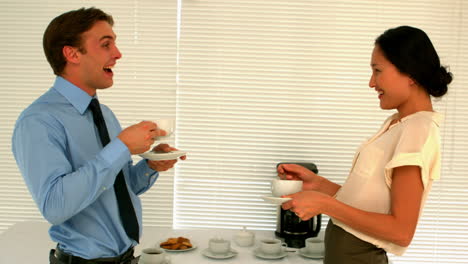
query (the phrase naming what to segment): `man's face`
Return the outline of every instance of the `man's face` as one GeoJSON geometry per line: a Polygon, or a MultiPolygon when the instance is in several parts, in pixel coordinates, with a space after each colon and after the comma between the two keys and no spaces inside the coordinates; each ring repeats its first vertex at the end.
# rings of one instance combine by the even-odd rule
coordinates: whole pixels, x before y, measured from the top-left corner
{"type": "Polygon", "coordinates": [[[113,31],[111,25],[104,21],[97,21],[91,29],[82,34],[82,48],[83,52],[80,52],[80,79],[84,89],[89,90],[105,89],[113,85],[113,73],[112,68],[121,57],[122,55],[115,44],[116,36],[113,31]]]}

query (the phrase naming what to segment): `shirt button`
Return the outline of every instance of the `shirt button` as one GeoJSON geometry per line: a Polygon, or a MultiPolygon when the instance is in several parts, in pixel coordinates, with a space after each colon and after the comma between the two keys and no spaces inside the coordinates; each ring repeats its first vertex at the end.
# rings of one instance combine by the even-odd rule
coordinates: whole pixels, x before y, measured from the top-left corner
{"type": "Polygon", "coordinates": [[[149,176],[150,174],[149,173],[145,173],[145,176],[149,176]]]}
{"type": "Polygon", "coordinates": [[[102,187],[102,190],[106,191],[104,190],[108,189],[106,187],[102,187]]]}

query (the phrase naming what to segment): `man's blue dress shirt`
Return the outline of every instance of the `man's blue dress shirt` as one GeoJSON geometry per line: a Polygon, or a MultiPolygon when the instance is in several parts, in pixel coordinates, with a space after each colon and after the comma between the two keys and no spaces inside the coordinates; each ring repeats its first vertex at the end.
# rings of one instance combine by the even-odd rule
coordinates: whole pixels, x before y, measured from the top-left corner
{"type": "Polygon", "coordinates": [[[137,243],[128,237],[121,223],[113,185],[119,171],[123,170],[125,178],[138,220],[141,234],[142,224],[142,211],[140,198],[136,195],[144,193],[153,185],[159,174],[150,168],[144,160],[133,166],[130,152],[126,146],[117,136],[122,130],[118,121],[111,110],[104,105],[100,105],[108,128],[111,142],[103,148],[91,112],[88,107],[92,97],[62,77],[57,77],[54,86],[40,97],[22,112],[16,123],[12,140],[12,151],[29,190],[41,213],[52,225],[49,231],[52,240],[58,243],[60,248],[70,254],[87,259],[118,256],[137,243]]]}

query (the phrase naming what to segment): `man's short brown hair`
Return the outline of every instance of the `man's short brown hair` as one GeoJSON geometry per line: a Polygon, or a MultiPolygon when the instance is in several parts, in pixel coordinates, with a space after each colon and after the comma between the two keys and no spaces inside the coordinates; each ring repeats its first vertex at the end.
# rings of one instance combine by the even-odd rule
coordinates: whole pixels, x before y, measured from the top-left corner
{"type": "Polygon", "coordinates": [[[66,60],[62,52],[64,46],[70,46],[78,48],[81,52],[85,53],[86,52],[82,46],[82,34],[90,29],[97,21],[107,21],[112,27],[114,23],[112,16],[107,14],[101,10],[93,7],[89,8],[83,8],[67,12],[58,16],[51,21],[44,33],[43,40],[43,47],[46,57],[54,72],[59,77],[63,72],[66,64],[66,60]]]}

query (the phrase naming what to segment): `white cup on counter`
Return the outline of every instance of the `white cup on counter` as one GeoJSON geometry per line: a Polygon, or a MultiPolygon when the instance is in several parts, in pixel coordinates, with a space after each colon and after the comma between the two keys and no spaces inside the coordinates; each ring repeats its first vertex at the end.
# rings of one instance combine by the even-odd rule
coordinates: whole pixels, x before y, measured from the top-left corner
{"type": "Polygon", "coordinates": [[[143,249],[141,255],[139,259],[138,264],[163,264],[170,263],[170,259],[167,255],[164,249],[155,247],[153,248],[147,248],[143,249]]]}
{"type": "Polygon", "coordinates": [[[278,255],[282,253],[285,249],[287,246],[285,242],[284,244],[281,240],[273,238],[266,238],[268,239],[264,239],[260,240],[260,244],[259,249],[263,254],[272,256],[273,255],[278,255]]]}
{"type": "Polygon", "coordinates": [[[217,238],[211,238],[208,243],[208,247],[211,253],[215,255],[225,255],[231,252],[231,244],[229,240],[224,240],[226,239],[215,237],[217,238]]]}
{"type": "Polygon", "coordinates": [[[324,248],[324,242],[322,239],[315,237],[310,237],[305,240],[305,251],[310,254],[317,255],[323,254],[325,249],[324,248]]]}

